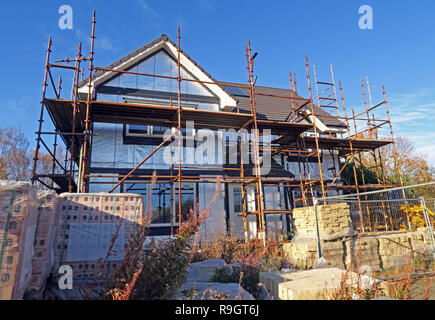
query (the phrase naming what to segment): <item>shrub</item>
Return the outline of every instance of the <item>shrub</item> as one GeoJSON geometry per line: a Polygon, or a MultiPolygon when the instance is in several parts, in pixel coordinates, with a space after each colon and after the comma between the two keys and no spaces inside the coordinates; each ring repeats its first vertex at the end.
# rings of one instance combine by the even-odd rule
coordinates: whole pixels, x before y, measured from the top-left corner
{"type": "MultiPolygon", "coordinates": [[[[126,299],[140,300],[169,299],[173,297],[177,289],[185,280],[188,268],[192,258],[196,241],[196,237],[201,224],[207,217],[211,206],[219,195],[220,189],[219,181],[216,186],[216,190],[215,195],[204,211],[196,215],[192,209],[187,219],[179,229],[175,238],[157,244],[152,242],[148,249],[144,251],[143,246],[145,236],[131,239],[122,267],[113,275],[113,279],[107,282],[105,286],[107,288],[104,297],[107,299],[126,299]]],[[[138,235],[146,235],[146,227],[144,223],[138,235]]]]}

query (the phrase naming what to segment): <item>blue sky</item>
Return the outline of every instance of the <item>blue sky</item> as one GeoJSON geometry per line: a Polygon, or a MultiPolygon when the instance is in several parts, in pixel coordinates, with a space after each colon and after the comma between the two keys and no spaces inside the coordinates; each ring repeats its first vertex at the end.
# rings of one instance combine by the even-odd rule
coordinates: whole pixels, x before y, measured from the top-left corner
{"type": "MultiPolygon", "coordinates": [[[[36,131],[46,46],[50,34],[54,42],[53,58],[58,59],[75,56],[79,40],[84,40],[84,51],[88,53],[91,13],[93,9],[97,10],[96,65],[105,66],[165,33],[175,41],[177,24],[181,27],[183,49],[218,80],[247,82],[244,49],[249,38],[254,51],[258,51],[255,70],[260,85],[289,88],[288,71],[296,72],[301,93],[306,92],[305,55],[309,57],[311,63],[316,63],[320,80],[329,80],[329,65],[333,64],[336,80],[342,80],[347,109],[361,110],[363,103],[360,81],[369,75],[375,103],[382,101],[381,85],[386,87],[395,135],[409,137],[415,144],[418,151],[426,154],[435,166],[435,114],[435,58],[435,1],[351,0],[259,1],[193,0],[189,1],[143,0],[109,1],[51,1],[2,1],[0,5],[0,26],[2,42],[0,57],[2,64],[0,107],[0,127],[20,125],[33,145],[36,131]],[[374,15],[374,30],[362,30],[358,27],[359,7],[365,4],[372,6],[374,15]],[[59,30],[59,7],[65,4],[73,7],[73,30],[59,30]]],[[[63,73],[65,93],[69,90],[71,74],[63,73]]]]}

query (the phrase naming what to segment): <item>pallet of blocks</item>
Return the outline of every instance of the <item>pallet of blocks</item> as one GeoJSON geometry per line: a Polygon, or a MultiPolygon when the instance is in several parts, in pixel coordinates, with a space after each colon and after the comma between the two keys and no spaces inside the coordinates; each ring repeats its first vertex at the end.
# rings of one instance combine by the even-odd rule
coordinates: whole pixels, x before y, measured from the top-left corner
{"type": "Polygon", "coordinates": [[[30,183],[0,180],[0,300],[18,300],[22,299],[25,291],[31,280],[32,269],[33,245],[35,233],[37,216],[37,196],[35,190],[30,183]]]}
{"type": "Polygon", "coordinates": [[[55,255],[55,265],[54,270],[66,265],[72,268],[74,281],[89,281],[101,276],[107,276],[118,269],[123,260],[125,251],[128,244],[128,239],[132,236],[143,221],[143,203],[142,196],[137,194],[116,194],[100,193],[79,194],[65,193],[60,195],[57,207],[57,223],[54,247],[55,255]]]}
{"type": "Polygon", "coordinates": [[[38,197],[37,218],[34,244],[34,255],[32,261],[32,275],[30,283],[25,294],[25,299],[43,299],[43,294],[49,274],[52,270],[54,262],[54,251],[55,223],[55,215],[58,199],[57,194],[53,191],[38,191],[38,197]]]}

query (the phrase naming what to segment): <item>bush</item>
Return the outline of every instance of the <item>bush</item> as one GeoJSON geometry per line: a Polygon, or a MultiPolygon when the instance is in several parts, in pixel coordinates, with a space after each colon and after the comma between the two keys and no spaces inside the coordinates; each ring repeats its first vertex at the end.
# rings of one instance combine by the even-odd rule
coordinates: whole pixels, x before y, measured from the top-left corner
{"type": "Polygon", "coordinates": [[[159,300],[172,298],[175,294],[177,289],[184,281],[186,277],[188,268],[193,256],[194,246],[199,228],[208,215],[210,207],[219,195],[220,189],[220,183],[217,183],[215,195],[204,211],[196,215],[192,208],[188,218],[179,229],[175,238],[157,244],[152,242],[149,249],[144,252],[143,247],[147,227],[144,223],[136,238],[131,239],[124,261],[123,266],[113,276],[113,280],[106,283],[105,287],[107,288],[104,297],[110,299],[125,300],[129,299],[138,300],[159,300]]]}

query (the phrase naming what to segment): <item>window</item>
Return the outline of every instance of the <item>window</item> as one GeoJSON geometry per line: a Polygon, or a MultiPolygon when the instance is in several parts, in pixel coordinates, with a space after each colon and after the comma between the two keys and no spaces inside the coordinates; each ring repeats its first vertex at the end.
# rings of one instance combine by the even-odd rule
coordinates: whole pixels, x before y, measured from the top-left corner
{"type": "Polygon", "coordinates": [[[8,282],[10,279],[10,275],[8,274],[3,274],[1,278],[1,281],[4,282],[8,282]]]}
{"type": "MultiPolygon", "coordinates": [[[[163,138],[165,132],[174,132],[177,128],[172,128],[161,126],[134,125],[130,124],[126,126],[125,135],[129,137],[157,138],[163,138]]],[[[184,137],[191,137],[195,135],[195,129],[191,128],[182,128],[181,130],[184,137]]]]}
{"type": "Polygon", "coordinates": [[[237,213],[243,212],[243,201],[241,192],[241,188],[237,187],[236,186],[233,190],[233,198],[234,208],[234,212],[237,213]]]}
{"type": "MultiPolygon", "coordinates": [[[[152,185],[145,183],[134,183],[136,184],[126,185],[126,192],[131,193],[142,194],[145,210],[146,210],[150,192],[152,192],[151,198],[152,220],[152,224],[171,224],[171,190],[169,184],[159,184],[154,186],[153,190],[150,190],[152,185]]],[[[188,216],[190,212],[194,207],[194,184],[183,183],[181,191],[182,199],[181,209],[182,217],[183,222],[188,216]]],[[[176,223],[179,221],[178,214],[178,185],[174,185],[174,211],[173,222],[176,223]]],[[[130,206],[130,212],[132,221],[137,217],[138,213],[136,207],[136,214],[134,211],[134,206],[130,206]]]]}
{"type": "Polygon", "coordinates": [[[131,125],[126,125],[126,136],[137,137],[149,137],[162,138],[165,132],[171,128],[167,127],[157,126],[137,125],[133,125],[129,124],[131,125]]]}
{"type": "Polygon", "coordinates": [[[14,260],[13,256],[8,256],[6,259],[6,264],[12,264],[13,262],[13,258],[14,260]]]}
{"type": "Polygon", "coordinates": [[[127,131],[127,135],[135,136],[138,135],[142,136],[143,135],[147,135],[151,133],[150,127],[145,125],[129,125],[126,127],[127,131]]]}

